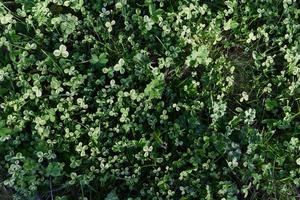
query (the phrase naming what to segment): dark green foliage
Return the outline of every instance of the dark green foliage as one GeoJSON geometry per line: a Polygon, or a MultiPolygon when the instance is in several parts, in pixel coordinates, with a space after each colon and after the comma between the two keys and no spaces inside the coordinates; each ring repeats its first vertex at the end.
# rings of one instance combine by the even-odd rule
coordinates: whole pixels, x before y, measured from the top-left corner
{"type": "Polygon", "coordinates": [[[204,1],[192,0],[42,0],[0,1],[0,199],[10,195],[15,199],[53,199],[57,200],[78,199],[137,199],[204,199],[208,200],[269,199],[295,200],[299,198],[300,174],[300,35],[299,2],[295,0],[208,0],[204,1]]]}

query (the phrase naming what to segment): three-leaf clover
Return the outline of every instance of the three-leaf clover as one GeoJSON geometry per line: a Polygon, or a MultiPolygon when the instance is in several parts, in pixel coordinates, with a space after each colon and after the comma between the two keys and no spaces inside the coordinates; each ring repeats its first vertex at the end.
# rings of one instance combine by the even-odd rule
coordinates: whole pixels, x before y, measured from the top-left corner
{"type": "Polygon", "coordinates": [[[225,31],[227,31],[231,29],[234,29],[238,27],[238,23],[235,21],[231,19],[228,20],[228,21],[224,23],[224,27],[223,27],[225,31]]]}
{"type": "Polygon", "coordinates": [[[265,103],[265,107],[267,111],[271,111],[275,109],[277,106],[278,108],[278,104],[276,100],[272,99],[268,99],[270,98],[266,99],[265,103]]]}
{"type": "Polygon", "coordinates": [[[12,22],[13,16],[14,15],[12,15],[9,13],[3,16],[3,14],[0,19],[0,23],[4,25],[12,22]]]}
{"type": "Polygon", "coordinates": [[[12,130],[8,128],[5,127],[5,122],[4,121],[0,121],[0,137],[10,135],[12,132],[12,130]]]}
{"type": "Polygon", "coordinates": [[[147,85],[144,91],[144,93],[145,95],[150,97],[151,99],[155,99],[155,98],[159,99],[161,96],[164,89],[164,74],[160,74],[147,85]]]}
{"type": "Polygon", "coordinates": [[[91,61],[90,59],[91,64],[95,64],[100,63],[101,65],[105,65],[108,61],[107,56],[105,53],[101,53],[98,57],[96,54],[92,54],[92,56],[91,61]]]}
{"type": "Polygon", "coordinates": [[[105,200],[119,200],[119,199],[117,195],[115,190],[111,191],[105,198],[105,200]]]}
{"type": "Polygon", "coordinates": [[[63,167],[60,163],[56,162],[52,163],[51,163],[47,166],[46,171],[46,175],[56,177],[60,176],[63,169],[63,167]]]}
{"type": "Polygon", "coordinates": [[[60,45],[59,49],[54,50],[53,54],[57,57],[61,56],[65,58],[67,58],[69,56],[69,52],[67,51],[67,47],[64,45],[60,45]]]}

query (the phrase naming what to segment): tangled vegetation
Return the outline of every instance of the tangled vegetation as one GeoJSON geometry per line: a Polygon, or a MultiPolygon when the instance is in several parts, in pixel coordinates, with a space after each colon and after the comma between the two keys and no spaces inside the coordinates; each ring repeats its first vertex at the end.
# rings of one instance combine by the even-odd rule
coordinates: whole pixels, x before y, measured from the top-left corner
{"type": "Polygon", "coordinates": [[[213,200],[268,199],[296,200],[300,194],[300,20],[300,1],[293,0],[102,0],[4,0],[0,2],[0,199],[11,197],[22,200],[50,199],[54,200],[94,200],[98,199],[115,200],[119,199],[140,200],[178,199],[182,200],[197,199],[213,200]]]}

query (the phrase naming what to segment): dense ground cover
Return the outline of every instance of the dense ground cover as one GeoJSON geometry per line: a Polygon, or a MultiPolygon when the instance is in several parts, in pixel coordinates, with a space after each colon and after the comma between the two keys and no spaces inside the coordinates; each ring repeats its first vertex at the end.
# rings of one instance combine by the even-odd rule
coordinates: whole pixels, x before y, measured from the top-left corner
{"type": "Polygon", "coordinates": [[[207,199],[235,200],[240,199],[299,199],[300,173],[300,17],[300,2],[296,0],[143,0],[21,0],[7,1],[3,0],[0,6],[0,198],[31,199],[54,199],[58,200],[75,199],[207,199]]]}

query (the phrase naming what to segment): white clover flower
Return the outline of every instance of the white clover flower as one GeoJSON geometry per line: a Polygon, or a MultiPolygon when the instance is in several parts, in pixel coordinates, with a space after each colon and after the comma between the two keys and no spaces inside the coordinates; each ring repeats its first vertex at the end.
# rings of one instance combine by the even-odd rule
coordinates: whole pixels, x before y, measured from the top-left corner
{"type": "Polygon", "coordinates": [[[69,56],[69,52],[67,51],[67,47],[64,45],[60,45],[59,49],[54,50],[53,54],[55,54],[53,55],[57,57],[61,56],[65,58],[67,58],[69,56]]]}

